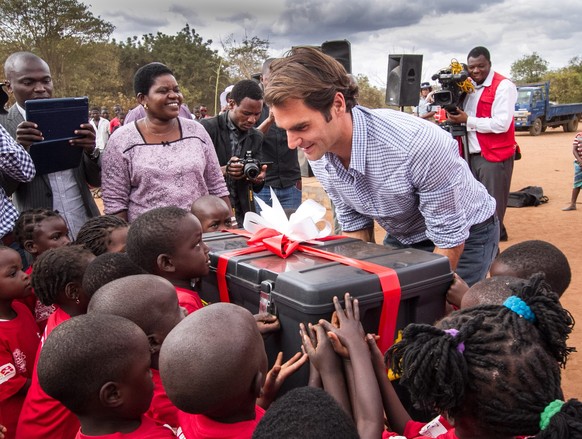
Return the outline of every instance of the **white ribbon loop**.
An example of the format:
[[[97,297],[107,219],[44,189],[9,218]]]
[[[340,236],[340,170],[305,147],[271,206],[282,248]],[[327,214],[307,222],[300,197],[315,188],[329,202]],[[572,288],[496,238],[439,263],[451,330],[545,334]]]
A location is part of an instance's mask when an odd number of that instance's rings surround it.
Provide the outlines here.
[[[298,241],[308,241],[313,239],[326,237],[331,234],[331,225],[328,221],[324,219],[326,212],[325,207],[313,200],[309,199],[302,203],[296,211],[288,218],[277,197],[272,188],[270,188],[272,203],[272,207],[268,206],[264,201],[257,197],[254,197],[261,209],[260,215],[253,212],[246,212],[243,224],[244,229],[253,234],[264,228],[270,228],[275,230],[293,240]]]

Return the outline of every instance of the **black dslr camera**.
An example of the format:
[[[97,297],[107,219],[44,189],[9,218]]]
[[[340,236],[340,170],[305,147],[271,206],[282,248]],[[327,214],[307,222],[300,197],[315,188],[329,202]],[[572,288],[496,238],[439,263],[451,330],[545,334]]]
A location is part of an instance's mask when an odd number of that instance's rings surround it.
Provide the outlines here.
[[[468,79],[469,75],[468,71],[464,69],[458,73],[453,73],[452,69],[448,68],[444,68],[432,76],[432,80],[437,80],[440,84],[442,89],[433,94],[433,104],[443,107],[448,112],[451,114],[457,114],[457,108],[459,105],[459,101],[463,91],[460,85]]]
[[[252,151],[246,151],[244,159],[240,160],[239,163],[243,164],[243,172],[244,176],[248,179],[253,180],[257,178],[261,171],[262,165],[272,164],[274,162],[265,162],[261,163],[259,160],[252,157]]]

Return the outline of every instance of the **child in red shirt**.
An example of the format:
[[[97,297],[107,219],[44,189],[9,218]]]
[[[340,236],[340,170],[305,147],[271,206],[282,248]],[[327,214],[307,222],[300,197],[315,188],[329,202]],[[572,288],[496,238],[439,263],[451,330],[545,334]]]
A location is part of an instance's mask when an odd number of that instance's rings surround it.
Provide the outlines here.
[[[162,439],[175,437],[170,429],[157,425],[143,417],[151,401],[153,390],[150,368],[150,356],[148,339],[141,329],[131,321],[118,316],[103,314],[87,314],[68,320],[57,327],[47,339],[39,357],[38,366],[39,383],[46,393],[59,400],[78,417],[81,427],[76,437],[80,439],[97,438],[119,438]]]
[[[25,305],[14,300],[24,298],[32,293],[29,276],[22,271],[22,261],[19,253],[8,247],[0,246],[0,424],[4,425],[7,429],[5,437],[14,439],[17,422],[23,402],[31,382],[33,368],[39,343],[38,328],[34,319]]]
[[[35,263],[35,270],[32,276],[32,284],[40,301],[47,306],[55,306],[55,312],[48,318],[41,342],[40,348],[52,330],[63,322],[71,318],[85,313],[89,299],[82,287],[82,278],[87,267],[95,257],[91,252],[80,246],[66,246],[48,250],[38,257]],[[52,398],[43,391],[38,382],[38,375],[35,370],[33,374],[30,389],[24,402],[17,429],[17,438],[25,439],[35,437],[41,437],[45,439],[72,439],[78,430],[79,423],[76,417],[58,401]]]
[[[127,253],[131,260],[147,272],[165,278],[174,285],[180,305],[190,313],[202,308],[203,304],[198,294],[192,286],[196,279],[207,274],[209,270],[209,250],[202,240],[202,229],[199,221],[194,215],[183,209],[173,206],[153,209],[139,216],[132,224],[129,230],[127,240]]]
[[[170,282],[158,276],[144,274],[124,277],[113,281],[106,284],[97,291],[92,298],[88,310],[88,314],[111,314],[127,318],[139,326],[146,334],[150,344],[151,362],[151,368],[154,385],[154,395],[149,409],[145,415],[161,424],[167,424],[174,428],[178,428],[178,410],[168,398],[161,381],[158,370],[159,354],[161,346],[167,335],[184,317],[184,310],[179,306],[175,290]]]
[[[34,262],[43,253],[50,249],[65,246],[70,243],[68,227],[63,217],[57,212],[49,209],[40,208],[23,211],[15,223],[14,233],[16,238],[20,244],[32,257]],[[33,295],[24,303],[30,308],[34,315],[41,333],[42,333],[46,324],[48,318],[54,311],[54,307],[45,305],[39,301],[33,290]],[[33,266],[31,265],[27,270],[27,274],[32,275]]]
[[[188,316],[173,329],[167,337],[160,352],[160,373],[169,398],[181,410],[178,436],[186,439],[211,438],[250,438],[264,411],[255,405],[267,373],[267,359],[263,341],[252,314],[240,306],[228,303],[216,303],[208,306]]]

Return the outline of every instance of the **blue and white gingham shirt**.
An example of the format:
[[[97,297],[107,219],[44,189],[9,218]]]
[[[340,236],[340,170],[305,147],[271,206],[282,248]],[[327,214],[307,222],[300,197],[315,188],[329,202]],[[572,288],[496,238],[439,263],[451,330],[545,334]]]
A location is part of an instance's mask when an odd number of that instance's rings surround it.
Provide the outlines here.
[[[27,151],[16,142],[2,126],[0,126],[0,171],[3,175],[7,175],[16,180],[22,182],[28,182],[32,180],[35,175],[35,168],[31,158]],[[0,239],[13,229],[15,222],[18,217],[18,212],[7,196],[3,188],[0,185]]]
[[[441,248],[451,248],[461,244],[468,238],[470,226],[485,221],[495,213],[495,201],[472,175],[467,164],[459,155],[457,143],[447,132],[436,125],[398,111],[385,109],[373,110],[358,106],[352,110],[353,126],[352,150],[350,164],[346,169],[335,154],[327,152],[320,160],[310,162],[313,172],[335,205],[338,219],[344,231],[354,231],[373,226],[373,220],[404,244],[412,244],[428,239]]]

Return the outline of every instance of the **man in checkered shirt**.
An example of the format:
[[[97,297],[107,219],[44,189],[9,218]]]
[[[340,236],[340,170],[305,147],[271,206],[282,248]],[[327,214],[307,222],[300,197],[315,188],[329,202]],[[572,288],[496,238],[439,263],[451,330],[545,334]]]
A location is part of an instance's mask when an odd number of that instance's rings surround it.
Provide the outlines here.
[[[459,156],[457,142],[444,130],[433,124],[403,113],[388,109],[372,110],[356,105],[357,88],[350,84],[347,74],[339,62],[314,48],[295,48],[290,55],[271,64],[270,81],[265,91],[265,100],[272,109],[277,125],[287,131],[289,148],[300,148],[308,159],[315,175],[334,203],[343,234],[373,242],[374,220],[388,232],[383,243],[399,247],[416,247],[447,256],[453,269],[470,285],[486,277],[490,265],[498,250],[499,225],[495,212],[495,201],[472,175],[465,161]]]
[[[20,182],[29,182],[35,177],[35,169],[31,158],[26,150],[14,141],[5,129],[0,124],[0,174],[5,174]],[[15,241],[12,233],[15,222],[18,217],[18,212],[0,185],[0,240],[3,245],[10,246]]]

